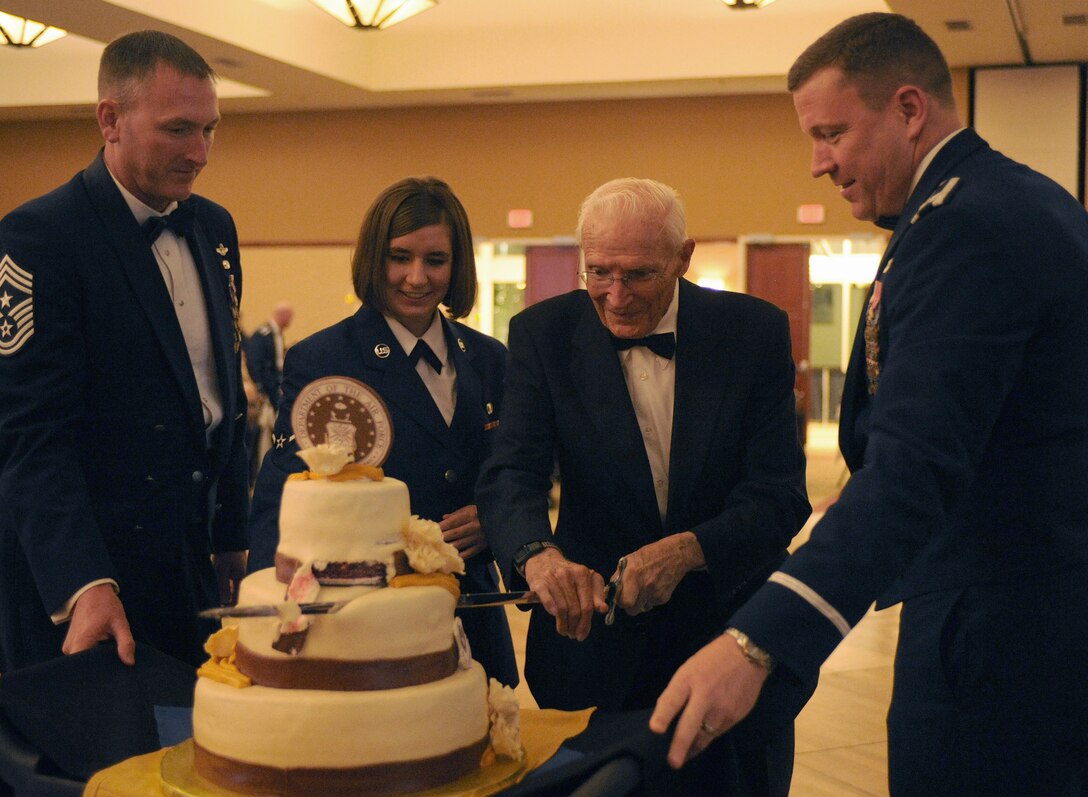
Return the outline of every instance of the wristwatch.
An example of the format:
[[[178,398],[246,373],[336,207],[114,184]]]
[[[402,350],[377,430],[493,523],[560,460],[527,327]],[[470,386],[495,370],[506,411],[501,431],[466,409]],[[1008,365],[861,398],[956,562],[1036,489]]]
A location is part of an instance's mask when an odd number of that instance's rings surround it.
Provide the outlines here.
[[[542,540],[543,541],[533,541],[522,546],[514,553],[513,560],[513,566],[517,573],[524,578],[524,570],[526,562],[534,556],[549,548],[553,548],[561,551],[554,542]]]
[[[726,628],[725,633],[735,639],[744,657],[750,662],[764,669],[768,674],[772,672],[775,666],[775,661],[770,654],[755,644],[745,633],[734,627]]]

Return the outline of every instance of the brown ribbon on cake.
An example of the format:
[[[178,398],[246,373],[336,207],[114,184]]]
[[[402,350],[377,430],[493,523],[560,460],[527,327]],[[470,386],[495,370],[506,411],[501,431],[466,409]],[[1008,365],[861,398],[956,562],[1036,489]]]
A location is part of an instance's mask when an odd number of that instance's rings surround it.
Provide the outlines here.
[[[238,761],[210,752],[194,742],[193,757],[196,771],[202,777],[226,788],[245,793],[289,797],[312,797],[317,794],[327,797],[380,797],[424,790],[453,781],[477,769],[488,743],[486,734],[482,739],[446,754],[428,758],[350,768],[308,768],[282,769]]]
[[[456,671],[458,660],[457,646],[453,644],[448,650],[403,658],[365,661],[350,661],[293,657],[289,659],[267,657],[255,653],[239,643],[235,648],[237,668],[244,674],[250,677],[255,685],[277,688],[298,689],[315,689],[337,691],[365,691],[391,689],[428,683],[450,676]]]

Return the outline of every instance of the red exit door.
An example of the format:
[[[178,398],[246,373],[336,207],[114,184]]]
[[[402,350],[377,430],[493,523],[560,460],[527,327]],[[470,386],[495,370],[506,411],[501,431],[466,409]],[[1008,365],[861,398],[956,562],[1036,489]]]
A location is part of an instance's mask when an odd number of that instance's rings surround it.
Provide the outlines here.
[[[805,424],[809,414],[809,334],[811,318],[811,292],[808,273],[810,246],[806,243],[772,243],[768,244],[748,244],[747,249],[747,292],[774,304],[787,312],[789,319],[793,357],[796,369],[795,388],[799,418],[799,432],[804,442]]]

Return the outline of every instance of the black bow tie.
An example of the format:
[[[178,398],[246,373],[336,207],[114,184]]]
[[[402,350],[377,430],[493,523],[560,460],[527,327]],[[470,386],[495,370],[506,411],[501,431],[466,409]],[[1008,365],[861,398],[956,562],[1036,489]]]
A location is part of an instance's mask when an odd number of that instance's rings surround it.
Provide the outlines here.
[[[192,233],[193,223],[195,216],[195,205],[188,203],[178,204],[173,212],[168,215],[156,216],[151,216],[142,224],[142,228],[150,243],[154,243],[164,229],[169,229],[177,235],[184,237]]]
[[[624,351],[636,346],[644,346],[650,349],[656,355],[669,359],[673,358],[675,351],[675,333],[659,333],[639,338],[620,338],[612,335],[612,341],[614,348],[618,351]]]
[[[421,358],[425,360],[433,369],[437,373],[441,373],[442,367],[441,362],[435,353],[425,341],[419,339],[408,357],[414,368]]]

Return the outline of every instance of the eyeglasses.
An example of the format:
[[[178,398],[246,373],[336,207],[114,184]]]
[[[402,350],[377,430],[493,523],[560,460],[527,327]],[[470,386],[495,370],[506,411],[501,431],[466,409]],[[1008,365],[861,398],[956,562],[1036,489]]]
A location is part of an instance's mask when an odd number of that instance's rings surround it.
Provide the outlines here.
[[[615,276],[607,270],[602,268],[591,268],[578,274],[587,287],[602,288],[609,288],[615,281],[619,281],[627,288],[645,285],[658,281],[663,278],[662,272],[650,268],[634,269],[624,272],[619,276]]]

